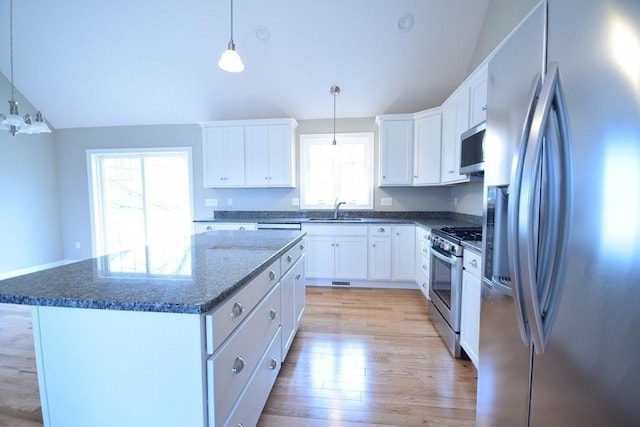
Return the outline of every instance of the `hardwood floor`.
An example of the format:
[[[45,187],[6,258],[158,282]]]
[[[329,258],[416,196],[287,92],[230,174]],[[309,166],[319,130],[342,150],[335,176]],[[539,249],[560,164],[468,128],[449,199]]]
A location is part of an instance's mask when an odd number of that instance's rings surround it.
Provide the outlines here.
[[[28,306],[0,304],[0,427],[21,427],[42,426],[42,416],[39,397],[31,322],[31,312]]]
[[[452,359],[428,318],[426,302],[419,290],[408,290],[324,288],[308,287],[307,292],[307,306],[302,323],[261,417],[259,426],[365,426],[474,426],[475,417],[476,372],[471,362]]]
[[[308,287],[307,292],[307,306],[303,321],[258,424],[263,427],[314,426],[474,426],[476,372],[471,362],[452,359],[428,319],[426,302],[419,290],[355,289]],[[0,304],[0,427],[23,427],[42,426],[29,307]]]

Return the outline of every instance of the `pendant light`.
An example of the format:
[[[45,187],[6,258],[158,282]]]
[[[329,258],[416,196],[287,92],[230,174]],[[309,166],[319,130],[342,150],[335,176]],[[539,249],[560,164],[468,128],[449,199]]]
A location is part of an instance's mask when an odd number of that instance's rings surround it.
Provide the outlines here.
[[[230,0],[231,10],[230,41],[228,44],[228,49],[223,53],[218,62],[219,67],[223,70],[229,72],[241,72],[245,69],[241,59],[239,55],[235,49],[235,44],[233,40],[233,0]]]
[[[336,85],[335,85],[330,88],[330,92],[334,99],[333,108],[333,139],[332,144],[335,145],[337,144],[336,139],[336,98],[340,93],[340,87]]]
[[[10,70],[11,98],[9,101],[9,116],[0,113],[0,128],[11,132],[14,137],[17,133],[24,134],[50,133],[51,131],[44,121],[42,114],[38,112],[34,121],[29,114],[26,114],[24,119],[20,116],[18,108],[18,103],[15,99],[14,92],[14,75],[13,52],[13,0],[10,0],[10,18],[9,22],[10,36]]]

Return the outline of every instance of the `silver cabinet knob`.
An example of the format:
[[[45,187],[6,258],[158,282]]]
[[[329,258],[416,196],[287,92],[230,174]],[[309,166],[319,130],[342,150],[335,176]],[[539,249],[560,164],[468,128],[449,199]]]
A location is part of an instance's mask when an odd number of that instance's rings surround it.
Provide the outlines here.
[[[301,276],[302,275],[298,274],[295,276],[295,280],[300,280]]]
[[[277,316],[277,312],[273,309],[271,309],[269,314],[269,318],[270,320],[274,320]]]
[[[289,262],[289,264],[292,260],[292,258],[289,254],[286,258],[287,262]]]
[[[375,247],[377,245],[373,244],[372,243],[372,247]]]
[[[239,229],[240,230],[245,230],[245,227],[244,226],[240,226]]]
[[[304,250],[304,245],[302,244],[300,244],[299,248],[301,249],[299,250]]]
[[[242,304],[239,302],[235,302],[232,308],[231,315],[232,318],[235,318],[239,316],[244,312],[244,308]]]
[[[482,107],[482,111],[487,111],[487,105],[485,105]]]
[[[478,264],[476,259],[472,259],[470,263],[470,265],[474,267],[475,268],[476,268]]]
[[[274,370],[276,369],[278,364],[276,359],[273,358],[270,360],[269,369]]]
[[[208,226],[207,225],[206,230],[210,230],[209,231],[214,229],[210,226]]]
[[[245,362],[243,358],[241,356],[237,356],[234,362],[234,363],[233,367],[231,371],[234,375],[239,373],[243,370],[245,366]]]
[[[273,271],[269,271],[269,278],[270,280],[274,280],[275,278],[275,273]]]
[[[385,232],[385,228],[381,227],[378,229],[378,232],[382,232],[381,233]]]

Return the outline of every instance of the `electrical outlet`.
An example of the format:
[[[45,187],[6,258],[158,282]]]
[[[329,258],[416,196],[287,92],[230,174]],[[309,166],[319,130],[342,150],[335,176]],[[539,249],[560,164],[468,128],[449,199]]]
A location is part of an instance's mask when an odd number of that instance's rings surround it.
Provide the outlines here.
[[[294,206],[299,206],[300,203],[299,198],[295,198],[295,197],[291,199],[291,205]]]
[[[80,249],[81,245],[79,241],[76,241],[75,243],[75,247],[76,249]]]
[[[218,205],[218,200],[214,198],[212,199],[205,199],[205,206],[208,207],[217,207]]]
[[[233,200],[232,198],[228,198],[227,203],[228,206],[233,206]]]
[[[458,205],[458,198],[456,197],[454,197],[453,201],[454,207],[457,207]]]
[[[388,197],[384,197],[382,198],[381,199],[381,205],[384,206],[392,206],[392,198]]]

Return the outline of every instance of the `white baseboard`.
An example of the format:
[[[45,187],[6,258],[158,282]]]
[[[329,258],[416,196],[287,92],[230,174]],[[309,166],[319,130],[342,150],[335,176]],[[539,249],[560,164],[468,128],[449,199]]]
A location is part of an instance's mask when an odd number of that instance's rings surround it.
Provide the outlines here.
[[[60,260],[54,262],[37,265],[20,269],[7,272],[0,273],[0,280],[2,280],[27,274],[43,270],[60,266],[72,263],[78,260]]]

